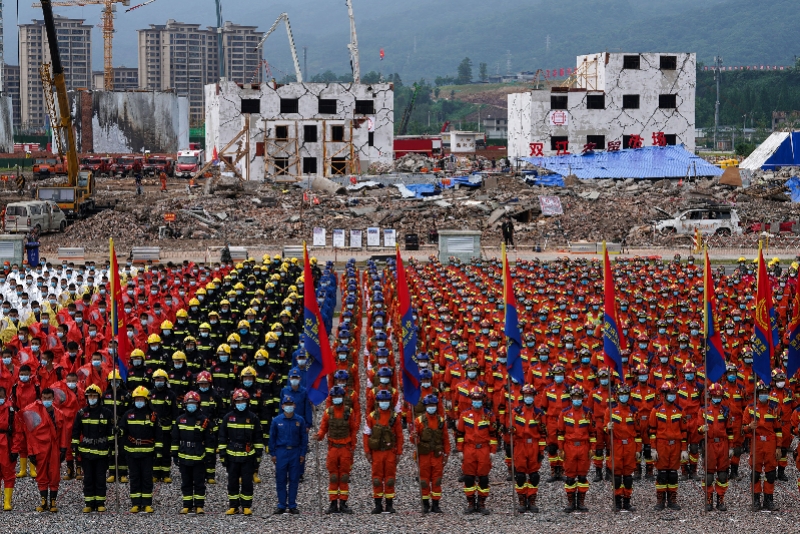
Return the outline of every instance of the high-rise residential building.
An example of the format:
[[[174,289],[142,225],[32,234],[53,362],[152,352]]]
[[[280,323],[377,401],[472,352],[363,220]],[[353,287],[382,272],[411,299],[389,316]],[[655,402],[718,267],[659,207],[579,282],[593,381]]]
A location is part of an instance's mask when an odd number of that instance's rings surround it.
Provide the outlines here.
[[[122,66],[113,68],[114,91],[124,91],[135,90],[139,88],[139,82],[138,69]],[[104,71],[93,71],[93,84],[92,86],[94,90],[104,90]]]
[[[188,24],[169,19],[165,25],[152,25],[148,28],[138,30],[139,88],[153,90],[173,90],[180,96],[188,96],[189,102],[190,123],[201,124],[205,117],[203,85],[219,81],[218,64],[217,31],[215,27],[201,28],[199,24]],[[226,78],[241,83],[249,83],[253,75],[258,69],[262,55],[262,48],[255,49],[263,34],[256,31],[256,26],[243,26],[226,22],[223,31],[223,43],[226,62]],[[257,81],[261,81],[260,74]]]
[[[10,96],[12,100],[13,116],[13,126],[17,127],[21,126],[20,106],[20,67],[16,65],[4,65],[3,73],[3,92],[5,96]]]
[[[22,124],[35,127],[45,125],[47,113],[39,71],[40,64],[51,62],[49,47],[43,20],[33,20],[32,24],[19,25],[20,78],[20,112]],[[67,90],[92,87],[91,50],[91,35],[93,26],[84,24],[85,19],[72,19],[56,15],[55,23],[58,40],[59,52],[64,70]]]

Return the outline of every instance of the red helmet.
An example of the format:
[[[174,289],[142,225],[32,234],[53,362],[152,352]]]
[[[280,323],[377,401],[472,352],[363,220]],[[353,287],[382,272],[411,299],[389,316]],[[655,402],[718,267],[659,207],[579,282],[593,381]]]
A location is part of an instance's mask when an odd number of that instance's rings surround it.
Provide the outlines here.
[[[535,396],[536,392],[533,385],[529,384],[527,384],[522,387],[521,391],[522,395],[530,395]]]
[[[581,397],[581,398],[585,397],[585,392],[584,388],[580,385],[574,385],[570,390],[570,396],[573,397]]]
[[[708,391],[709,395],[711,396],[715,396],[720,397],[724,395],[724,391],[723,387],[719,384],[718,383],[714,383],[709,386]]]
[[[243,400],[249,400],[250,397],[248,392],[245,390],[241,389],[237,389],[233,392],[232,397],[233,402],[234,401]]]
[[[670,381],[666,381],[661,385],[660,390],[661,392],[666,393],[675,392],[676,390],[675,385]]]
[[[649,371],[646,365],[642,364],[640,364],[635,367],[634,372],[635,374],[640,375],[649,374]]]
[[[207,371],[203,371],[198,374],[195,382],[213,382],[213,377],[211,373]]]
[[[201,403],[200,402],[200,397],[198,393],[193,391],[189,391],[191,392],[186,393],[184,397],[184,404],[191,402]]]
[[[687,361],[684,365],[682,370],[684,374],[689,373],[696,373],[696,367],[691,361]]]
[[[483,388],[479,386],[476,386],[471,389],[469,394],[471,399],[482,400],[484,396],[484,392]]]

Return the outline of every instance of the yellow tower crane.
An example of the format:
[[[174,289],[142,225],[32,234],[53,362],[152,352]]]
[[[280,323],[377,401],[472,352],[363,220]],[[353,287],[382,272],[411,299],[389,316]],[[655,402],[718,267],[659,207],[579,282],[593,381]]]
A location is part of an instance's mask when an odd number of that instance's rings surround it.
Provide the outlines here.
[[[72,6],[103,5],[104,7],[100,26],[103,32],[104,44],[104,89],[110,91],[114,89],[113,68],[113,50],[112,43],[114,31],[114,14],[116,10],[115,3],[119,3],[125,6],[130,6],[130,0],[58,0],[51,2],[51,6]],[[33,3],[33,8],[42,8],[41,3]]]

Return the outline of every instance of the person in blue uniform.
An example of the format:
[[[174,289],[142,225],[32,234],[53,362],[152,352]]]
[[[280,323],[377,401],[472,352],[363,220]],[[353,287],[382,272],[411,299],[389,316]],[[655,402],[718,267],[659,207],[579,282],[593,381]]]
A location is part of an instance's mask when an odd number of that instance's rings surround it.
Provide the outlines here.
[[[289,376],[289,384],[282,389],[280,395],[280,400],[288,395],[294,400],[295,406],[295,414],[305,420],[307,430],[313,428],[313,409],[310,401],[308,397],[307,388],[302,385],[303,377],[303,373],[297,367],[290,369]],[[302,464],[300,474],[300,482],[303,482],[305,469],[305,464]],[[312,385],[308,384],[309,388]]]
[[[282,398],[282,413],[273,419],[270,430],[269,449],[272,461],[276,468],[276,480],[278,504],[273,514],[281,514],[285,513],[298,514],[296,499],[300,477],[308,446],[308,431],[305,419],[296,413],[296,404],[292,396],[287,395]]]

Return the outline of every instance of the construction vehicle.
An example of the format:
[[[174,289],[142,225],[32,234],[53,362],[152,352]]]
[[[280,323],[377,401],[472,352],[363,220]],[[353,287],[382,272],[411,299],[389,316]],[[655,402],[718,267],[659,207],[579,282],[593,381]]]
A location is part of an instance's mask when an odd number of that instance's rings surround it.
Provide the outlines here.
[[[264,35],[254,50],[255,52],[261,47],[272,32],[273,33],[282,20],[285,24],[295,71],[296,79],[297,83],[303,83],[303,78],[299,63],[295,44],[288,16],[285,12],[280,14],[273,24]]]
[[[416,99],[421,87],[422,86],[415,83],[413,85],[414,89],[413,93],[409,102],[403,113],[397,135],[401,136],[406,134],[411,116],[413,111]]]
[[[350,52],[350,60],[353,78],[353,82],[357,84],[361,83],[360,76],[360,61],[358,47],[358,43],[353,10],[352,0],[346,0],[346,2],[350,24],[350,42],[348,45],[348,49]]]
[[[87,170],[92,172],[96,176],[109,176],[113,162],[113,158],[105,157],[86,157],[81,160],[80,166],[80,170]]]
[[[95,185],[94,176],[91,170],[79,170],[79,163],[75,135],[68,97],[63,66],[61,62],[51,0],[42,0],[41,4],[52,64],[53,79],[48,81],[55,88],[58,104],[59,117],[50,117],[55,136],[66,138],[66,168],[67,182],[63,185],[55,185],[37,188],[36,198],[56,202],[69,219],[82,218],[94,213],[96,208],[93,197]],[[49,88],[45,87],[45,93]]]
[[[35,158],[32,170],[35,177],[41,179],[56,175],[65,175],[67,167],[65,159],[60,156],[49,158]]]
[[[142,171],[144,175],[156,176],[163,172],[169,177],[172,177],[174,173],[174,161],[172,157],[156,155],[157,156],[150,156],[144,165]]]

